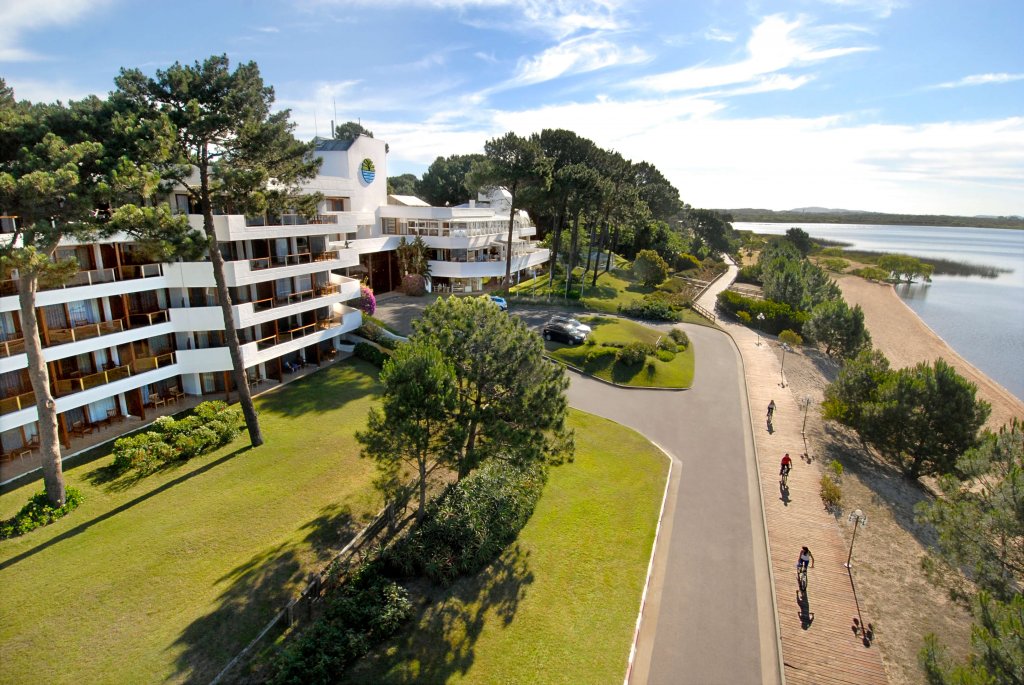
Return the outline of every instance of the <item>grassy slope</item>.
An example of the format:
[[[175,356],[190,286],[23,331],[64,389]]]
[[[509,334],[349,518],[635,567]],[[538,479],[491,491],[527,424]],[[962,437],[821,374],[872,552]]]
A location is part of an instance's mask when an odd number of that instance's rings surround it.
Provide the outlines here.
[[[594,330],[590,337],[595,341],[595,345],[568,346],[553,342],[546,343],[547,350],[552,356],[605,380],[628,386],[679,388],[691,387],[694,371],[694,353],[692,345],[676,355],[672,361],[664,362],[652,356],[647,359],[655,364],[654,374],[649,374],[646,364],[628,367],[615,363],[614,348],[602,348],[603,344],[614,342],[623,344],[634,341],[638,341],[655,344],[665,333],[629,320],[600,317],[595,317],[586,321]],[[597,356],[588,361],[587,356],[604,349],[608,352]]]
[[[352,432],[362,425],[377,388],[373,368],[360,362],[326,369],[256,402],[267,443],[257,450],[247,450],[245,433],[224,449],[130,484],[119,480],[103,482],[108,457],[67,469],[66,479],[85,493],[85,503],[68,518],[23,537],[0,542],[0,586],[3,590],[0,629],[0,681],[64,683],[207,681],[281,608],[301,580],[380,506],[369,484],[373,467],[359,459]],[[0,515],[10,517],[40,485],[36,483],[4,495]]]
[[[506,683],[619,683],[624,675],[667,472],[667,459],[639,434],[598,417],[573,411],[570,419],[577,436],[577,461],[552,469],[550,480],[531,520],[510,548],[480,576],[462,581],[447,589],[431,588],[417,625],[361,663],[349,675],[353,682]]]

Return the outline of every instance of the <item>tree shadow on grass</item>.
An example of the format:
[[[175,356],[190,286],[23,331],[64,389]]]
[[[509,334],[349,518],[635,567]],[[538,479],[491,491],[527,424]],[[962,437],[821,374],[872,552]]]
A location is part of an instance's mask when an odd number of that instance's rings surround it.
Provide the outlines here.
[[[337,410],[349,403],[379,393],[376,368],[364,361],[352,359],[308,375],[260,398],[257,403],[258,411],[291,418],[308,413],[325,413]]]
[[[463,579],[448,588],[427,587],[422,597],[423,611],[397,637],[376,649],[345,674],[342,682],[357,683],[439,683],[446,682],[455,674],[465,675],[476,661],[475,646],[485,628],[496,621],[504,628],[511,624],[535,577],[529,567],[529,555],[516,544],[504,552],[500,558],[475,577]]]
[[[229,453],[194,470],[188,472],[125,503],[75,527],[5,561],[0,564],[0,570],[5,569],[54,545],[76,536],[86,531],[93,526],[117,515],[145,501],[218,466],[251,449],[250,445],[246,445]]]
[[[316,559],[311,565],[307,555],[299,556],[300,545],[287,543],[261,551],[216,580],[216,586],[225,586],[212,610],[187,626],[172,647],[176,652],[177,676],[187,683],[208,683],[293,599],[297,597],[312,572],[316,571],[358,533],[360,524],[353,517],[348,505],[334,504],[323,508],[319,514],[300,528],[308,533],[303,541],[312,547]]]

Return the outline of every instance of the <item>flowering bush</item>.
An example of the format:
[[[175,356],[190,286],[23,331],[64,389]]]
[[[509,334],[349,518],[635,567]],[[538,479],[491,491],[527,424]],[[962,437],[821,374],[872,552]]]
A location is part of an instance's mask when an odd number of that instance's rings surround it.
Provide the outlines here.
[[[376,300],[373,291],[369,287],[364,284],[360,285],[360,299],[355,303],[355,307],[361,310],[370,316],[373,316],[376,310]]]

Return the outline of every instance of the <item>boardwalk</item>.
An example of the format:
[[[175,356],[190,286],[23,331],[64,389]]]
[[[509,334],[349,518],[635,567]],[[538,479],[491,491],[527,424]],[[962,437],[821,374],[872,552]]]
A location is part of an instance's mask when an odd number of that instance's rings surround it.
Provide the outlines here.
[[[824,510],[818,493],[821,470],[821,455],[810,455],[810,460],[803,459],[804,443],[801,435],[803,407],[790,390],[782,386],[782,367],[778,349],[744,327],[720,320],[735,341],[743,358],[768,534],[786,681],[789,685],[871,684],[888,682],[877,646],[867,647],[853,630],[853,618],[859,616],[855,587],[857,573],[855,559],[852,574],[845,566],[848,550],[839,533],[839,525],[846,525],[846,518],[838,520]],[[810,571],[806,595],[799,596],[796,575],[796,563],[800,548],[807,545],[815,557],[815,566]],[[795,462],[786,493],[779,484],[779,465],[782,455],[788,452]],[[727,277],[700,300],[704,306],[713,307],[715,294],[731,280]],[[768,432],[765,417],[768,403],[774,399],[777,407],[772,432]]]

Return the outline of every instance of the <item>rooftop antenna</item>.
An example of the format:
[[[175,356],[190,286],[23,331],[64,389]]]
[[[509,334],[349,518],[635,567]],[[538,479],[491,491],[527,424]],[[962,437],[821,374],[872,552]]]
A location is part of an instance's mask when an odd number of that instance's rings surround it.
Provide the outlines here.
[[[334,119],[332,121],[332,138],[334,138],[334,123],[337,119],[336,98],[332,97]]]
[[[318,130],[318,126],[316,113],[314,110],[314,119],[315,137],[319,137]]]
[[[331,139],[335,139],[336,138],[336,134],[335,121],[333,118],[331,121]]]

